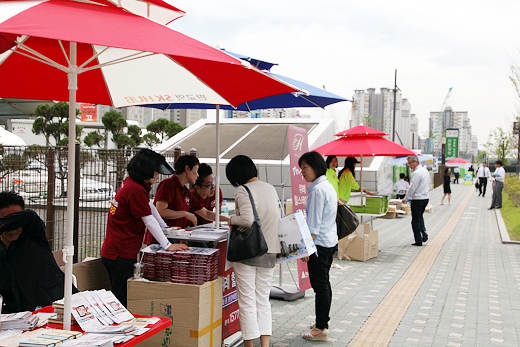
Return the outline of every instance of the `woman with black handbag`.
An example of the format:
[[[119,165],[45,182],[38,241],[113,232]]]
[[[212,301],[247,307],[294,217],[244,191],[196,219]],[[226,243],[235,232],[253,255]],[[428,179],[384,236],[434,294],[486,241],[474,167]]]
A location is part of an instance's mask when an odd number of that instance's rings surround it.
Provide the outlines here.
[[[275,266],[276,254],[280,252],[280,243],[278,235],[278,224],[281,216],[278,201],[278,194],[273,186],[258,179],[256,166],[248,156],[238,155],[231,160],[226,167],[226,175],[231,184],[237,188],[235,192],[235,215],[230,218],[232,228],[228,253],[228,260],[232,260],[237,283],[237,290],[240,313],[239,318],[245,347],[254,347],[254,339],[260,338],[261,347],[268,347],[270,338],[272,334],[272,323],[271,306],[269,300],[270,288]],[[241,232],[252,233],[257,233],[260,229],[260,243],[265,240],[266,247],[254,248],[255,244],[251,245],[247,244],[247,237],[241,238],[234,238],[233,233]],[[257,256],[250,259],[242,259],[248,251],[257,252]],[[236,249],[237,244],[231,240],[244,239],[243,249]],[[240,261],[229,257],[231,251]]]

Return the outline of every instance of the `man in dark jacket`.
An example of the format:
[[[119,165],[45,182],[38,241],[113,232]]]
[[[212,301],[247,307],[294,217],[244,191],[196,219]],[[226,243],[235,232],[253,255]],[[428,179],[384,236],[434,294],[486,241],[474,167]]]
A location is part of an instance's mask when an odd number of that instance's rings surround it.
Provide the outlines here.
[[[63,298],[64,288],[64,274],[57,265],[46,237],[45,224],[33,210],[24,210],[25,206],[23,198],[13,192],[4,191],[0,193],[0,293],[3,297],[3,306],[2,313],[8,313],[24,311],[32,311],[41,306],[51,305],[53,301]],[[73,288],[73,292],[77,292],[77,289]]]

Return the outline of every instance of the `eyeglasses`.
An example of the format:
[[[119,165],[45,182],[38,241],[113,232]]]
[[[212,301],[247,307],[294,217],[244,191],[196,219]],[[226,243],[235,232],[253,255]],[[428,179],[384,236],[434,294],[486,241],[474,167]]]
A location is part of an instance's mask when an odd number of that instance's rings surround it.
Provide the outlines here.
[[[215,186],[215,184],[203,184],[202,186],[207,188],[210,189],[214,188]]]

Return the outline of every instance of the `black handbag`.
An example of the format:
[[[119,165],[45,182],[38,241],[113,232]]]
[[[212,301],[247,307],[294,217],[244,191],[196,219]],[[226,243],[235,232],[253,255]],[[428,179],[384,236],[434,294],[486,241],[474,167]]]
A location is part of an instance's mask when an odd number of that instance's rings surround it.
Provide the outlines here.
[[[338,200],[338,205],[336,221],[337,227],[337,231],[338,239],[341,239],[349,235],[355,231],[359,224],[359,219],[355,212],[349,208],[345,202],[341,200]]]
[[[477,180],[475,184],[476,189],[479,189],[481,186],[481,184],[479,180]]]
[[[255,220],[250,227],[237,226],[233,225],[229,237],[227,253],[227,260],[231,262],[243,261],[257,257],[267,253],[268,247],[262,232],[261,226],[254,202],[253,198],[249,189],[246,185],[242,185],[248,192],[254,214]]]

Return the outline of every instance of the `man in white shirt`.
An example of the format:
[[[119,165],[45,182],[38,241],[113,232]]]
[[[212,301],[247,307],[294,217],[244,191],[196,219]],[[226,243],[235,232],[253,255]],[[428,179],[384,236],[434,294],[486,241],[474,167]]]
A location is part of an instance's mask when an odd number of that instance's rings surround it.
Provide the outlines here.
[[[455,176],[454,183],[458,184],[459,177],[460,175],[460,171],[459,167],[455,167],[453,171]]]
[[[423,215],[426,207],[429,201],[429,192],[430,176],[426,168],[419,164],[417,156],[409,156],[407,159],[410,167],[413,171],[409,188],[404,199],[402,201],[405,203],[410,200],[412,216],[412,225],[415,241],[412,245],[415,246],[422,246],[422,243],[428,241],[428,235],[426,232]]]
[[[400,179],[398,182],[397,181],[393,187],[393,191],[396,192],[396,199],[404,199],[404,198],[409,187],[409,183],[404,180],[405,176],[405,174],[404,173],[400,173]]]
[[[491,208],[490,206],[489,210],[494,209],[500,209],[502,206],[502,190],[504,186],[505,173],[505,169],[503,167],[503,163],[501,160],[497,160],[495,163],[496,168],[492,176],[494,177],[493,188],[493,194]]]
[[[477,180],[478,180],[480,184],[479,191],[479,196],[481,196],[485,197],[486,190],[487,188],[487,184],[488,178],[491,178],[491,176],[489,168],[488,168],[486,163],[484,162],[481,168],[480,166],[477,170]]]

